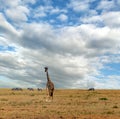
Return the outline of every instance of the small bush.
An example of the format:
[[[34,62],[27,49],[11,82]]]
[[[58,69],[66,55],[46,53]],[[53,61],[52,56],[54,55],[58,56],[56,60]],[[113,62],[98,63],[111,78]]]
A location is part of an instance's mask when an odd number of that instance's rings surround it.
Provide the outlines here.
[[[113,105],[113,108],[117,108],[119,107],[115,105],[114,107]]]
[[[114,114],[114,112],[112,111],[108,111],[107,114]]]
[[[3,98],[1,99],[0,100],[3,101],[8,101],[8,99]]]
[[[47,108],[47,106],[42,106],[42,108]]]
[[[71,94],[69,97],[73,97]]]
[[[99,98],[99,100],[109,100],[106,98]]]

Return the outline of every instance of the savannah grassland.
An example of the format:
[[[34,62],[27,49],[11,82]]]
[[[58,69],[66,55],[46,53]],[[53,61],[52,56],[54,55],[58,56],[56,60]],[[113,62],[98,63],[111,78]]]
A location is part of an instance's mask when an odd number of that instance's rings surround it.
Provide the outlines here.
[[[46,92],[44,89],[42,92],[37,90],[31,91],[25,89],[22,91],[13,91],[10,89],[0,89],[0,119],[120,119],[120,90],[97,90],[93,91],[81,90],[66,90],[58,89],[60,90],[55,90],[54,98],[53,102],[46,102]]]

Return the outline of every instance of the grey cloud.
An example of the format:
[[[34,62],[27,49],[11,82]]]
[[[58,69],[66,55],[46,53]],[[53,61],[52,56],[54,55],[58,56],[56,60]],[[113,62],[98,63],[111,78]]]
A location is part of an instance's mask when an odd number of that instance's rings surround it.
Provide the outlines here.
[[[52,41],[54,38],[54,33],[53,35],[52,30],[49,25],[45,25],[43,24],[41,25],[36,24],[32,25],[25,26],[27,27],[25,28],[21,37],[20,42],[24,47],[27,47],[33,49],[41,49],[43,47],[47,47],[51,46],[52,42]],[[54,40],[53,43],[54,45]]]
[[[20,40],[20,44],[25,47],[27,48],[34,49],[32,50],[36,49],[41,50],[39,49],[44,49],[49,51],[50,52],[61,52],[61,47],[63,47],[62,44],[62,40],[60,41],[57,37],[57,36],[52,28],[50,28],[50,26],[43,24],[39,25],[35,24],[36,25],[25,26],[28,28],[24,30]],[[65,45],[64,43],[63,45]]]
[[[66,67],[64,64],[64,63],[69,64],[69,58],[66,59],[65,56],[61,56],[53,54],[53,57],[51,54],[49,57],[47,52],[43,53],[44,52],[40,52],[34,53],[37,52],[33,50],[33,52],[31,49],[32,53],[30,53],[30,51],[24,53],[23,55],[27,57],[28,58],[32,59],[36,64],[36,66],[34,63],[30,62],[34,67],[35,68],[28,66],[30,68],[26,69],[26,70],[29,75],[32,78],[29,78],[31,81],[33,77],[36,80],[40,79],[44,85],[45,81],[46,83],[46,75],[44,71],[44,66],[48,66],[49,67],[49,71],[50,77],[55,84],[57,88],[63,87],[69,87],[73,81],[76,82],[76,81],[75,77],[79,79],[82,79],[84,76],[85,75],[81,73],[81,74],[77,71],[80,71],[75,68],[75,66],[73,69],[71,65],[71,68],[67,67],[67,70]],[[63,84],[63,83],[67,85],[65,86]],[[29,62],[28,64],[30,65]],[[34,56],[34,60],[33,58]],[[73,65],[74,67],[74,63]]]
[[[33,84],[36,85],[40,85],[42,88],[43,86],[42,82],[46,82],[44,81],[46,80],[42,81],[44,78],[45,80],[44,75],[41,75],[41,70],[39,70],[39,68],[28,65],[30,64],[24,65],[24,67],[21,67],[20,64],[15,64],[14,61],[10,61],[9,63],[9,60],[4,61],[6,62],[1,62],[0,65],[0,73],[2,76],[6,76],[8,78],[15,81],[13,81],[13,82],[17,81],[24,84],[25,83],[29,83],[29,85]],[[32,62],[30,63],[34,65],[36,65],[32,63]]]
[[[96,49],[100,50],[111,49],[115,47],[117,45],[115,41],[108,39],[99,39],[95,40],[92,40],[88,41],[87,46],[89,48]]]
[[[15,44],[19,38],[20,32],[18,31],[8,22],[7,21],[4,17],[3,14],[0,13],[0,32],[2,37],[8,40],[8,42],[9,42],[14,40]],[[14,43],[13,42],[13,44],[14,44]]]

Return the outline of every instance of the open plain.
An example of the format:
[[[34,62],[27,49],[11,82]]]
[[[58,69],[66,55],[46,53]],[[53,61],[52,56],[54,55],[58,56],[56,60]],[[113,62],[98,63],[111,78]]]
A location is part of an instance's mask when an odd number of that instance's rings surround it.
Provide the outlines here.
[[[10,89],[0,89],[0,119],[120,119],[120,90],[97,90],[93,91],[74,89],[76,90],[60,89],[55,90],[54,96],[54,100],[51,102],[46,102],[46,92],[45,90],[41,91],[36,91],[38,90],[31,91],[24,89],[21,91],[14,91]]]

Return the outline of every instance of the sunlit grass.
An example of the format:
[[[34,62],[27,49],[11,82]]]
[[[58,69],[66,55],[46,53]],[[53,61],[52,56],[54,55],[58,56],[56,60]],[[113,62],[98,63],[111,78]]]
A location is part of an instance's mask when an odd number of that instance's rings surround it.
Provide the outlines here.
[[[0,89],[0,119],[18,119],[16,118],[23,119],[42,119],[40,118],[49,119],[58,119],[62,118],[67,119],[113,119],[119,119],[120,115],[120,102],[119,104],[120,96],[120,90],[98,90],[94,91],[80,90],[55,90],[55,93],[53,102],[46,102],[46,91],[44,90],[41,92],[36,90],[32,91],[25,90],[21,91],[13,91],[9,89]]]

